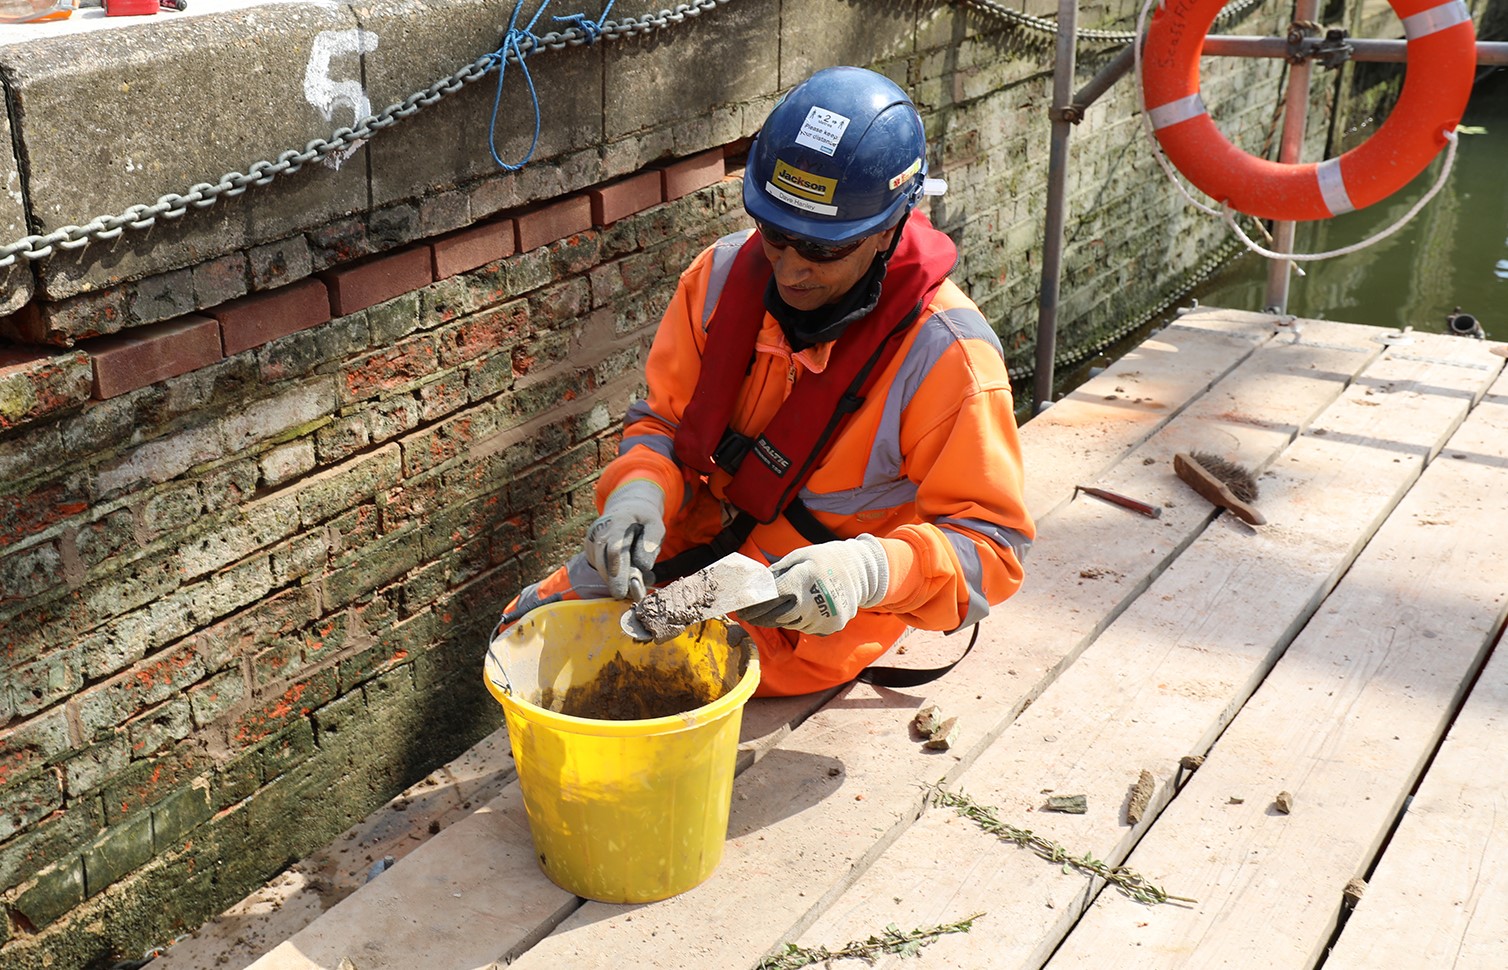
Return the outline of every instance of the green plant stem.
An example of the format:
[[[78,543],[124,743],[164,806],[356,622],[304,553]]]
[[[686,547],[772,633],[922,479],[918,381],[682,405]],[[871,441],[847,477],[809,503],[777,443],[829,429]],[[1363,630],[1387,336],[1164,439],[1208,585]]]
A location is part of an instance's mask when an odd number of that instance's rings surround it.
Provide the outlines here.
[[[789,942],[779,954],[767,956],[758,964],[757,970],[795,970],[826,961],[841,959],[863,959],[869,961],[880,954],[898,954],[904,957],[918,956],[921,948],[934,942],[943,935],[970,931],[974,921],[982,917],[985,913],[978,913],[953,923],[903,932],[894,924],[888,925],[880,936],[871,936],[863,942],[851,942],[834,951],[822,946],[805,948]]]
[[[928,802],[933,805],[953,808],[957,814],[974,822],[986,832],[1000,839],[1031,850],[1044,860],[1063,865],[1065,872],[1071,868],[1106,880],[1132,899],[1147,904],[1157,904],[1171,901],[1195,903],[1195,899],[1169,894],[1133,870],[1126,867],[1109,865],[1087,853],[1074,857],[1062,845],[1000,820],[993,807],[981,805],[962,792],[954,792],[935,784],[926,786]]]

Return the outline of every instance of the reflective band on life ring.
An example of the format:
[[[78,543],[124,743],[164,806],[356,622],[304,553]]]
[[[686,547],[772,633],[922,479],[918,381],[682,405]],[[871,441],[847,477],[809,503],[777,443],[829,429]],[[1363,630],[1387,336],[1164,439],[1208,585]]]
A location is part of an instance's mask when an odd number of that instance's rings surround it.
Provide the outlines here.
[[[1401,94],[1387,119],[1371,137],[1352,150],[1325,162],[1287,165],[1258,158],[1234,146],[1216,127],[1200,97],[1200,58],[1205,36],[1226,0],[1166,0],[1154,14],[1146,33],[1142,71],[1143,94],[1151,126],[1169,160],[1191,183],[1212,198],[1249,215],[1291,221],[1317,220],[1370,205],[1399,190],[1427,167],[1446,143],[1444,132],[1455,129],[1469,99],[1476,66],[1475,31],[1463,0],[1388,0],[1403,23],[1407,41],[1407,69]]]

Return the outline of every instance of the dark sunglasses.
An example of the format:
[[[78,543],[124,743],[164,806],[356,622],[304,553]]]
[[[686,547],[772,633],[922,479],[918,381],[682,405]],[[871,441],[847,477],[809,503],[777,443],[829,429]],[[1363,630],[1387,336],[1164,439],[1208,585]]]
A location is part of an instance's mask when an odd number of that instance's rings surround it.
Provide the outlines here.
[[[855,252],[864,241],[863,237],[852,242],[836,245],[827,244],[787,234],[764,224],[756,222],[757,229],[765,242],[778,249],[793,248],[803,259],[813,262],[828,262],[840,260]]]

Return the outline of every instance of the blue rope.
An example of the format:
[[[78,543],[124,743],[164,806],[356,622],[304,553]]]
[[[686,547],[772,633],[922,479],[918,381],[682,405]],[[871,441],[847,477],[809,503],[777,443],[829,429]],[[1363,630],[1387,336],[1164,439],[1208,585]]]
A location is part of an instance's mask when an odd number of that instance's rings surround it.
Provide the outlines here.
[[[524,0],[516,0],[503,40],[499,48],[488,56],[488,61],[498,66],[498,78],[489,126],[489,150],[495,162],[506,171],[518,171],[528,163],[537,148],[541,126],[541,108],[536,88],[526,64],[526,57],[540,49],[540,39],[533,31],[534,25],[549,6],[551,0],[544,0],[526,25],[521,28],[516,26]],[[504,87],[508,57],[510,52],[517,61],[526,81],[531,99],[534,117],[534,126],[530,145],[522,158],[516,163],[505,162],[498,154],[495,140],[497,119]],[[602,34],[602,27],[616,0],[610,0],[595,22],[582,13],[551,17],[556,22],[569,23],[586,34],[588,44],[594,43]],[[527,53],[522,49],[525,41],[530,47]]]
[[[596,21],[592,21],[583,13],[578,13],[553,17],[556,22],[568,23],[586,34],[586,43],[591,46],[602,34],[602,27],[616,0],[610,0]]]

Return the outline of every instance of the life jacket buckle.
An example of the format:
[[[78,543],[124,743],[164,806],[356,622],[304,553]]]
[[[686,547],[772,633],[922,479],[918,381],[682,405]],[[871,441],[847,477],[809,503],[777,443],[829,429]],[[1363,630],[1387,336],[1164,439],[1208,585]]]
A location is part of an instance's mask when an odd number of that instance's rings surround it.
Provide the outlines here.
[[[727,430],[711,457],[715,465],[731,474],[735,474],[754,443],[751,437]]]

